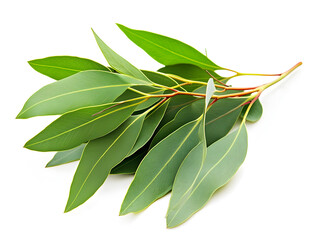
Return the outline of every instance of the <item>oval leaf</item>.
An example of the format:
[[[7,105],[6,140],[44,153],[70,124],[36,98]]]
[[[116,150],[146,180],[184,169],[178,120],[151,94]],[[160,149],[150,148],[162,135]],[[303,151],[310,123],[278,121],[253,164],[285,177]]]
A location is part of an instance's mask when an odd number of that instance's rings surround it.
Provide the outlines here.
[[[259,99],[257,99],[253,104],[246,118],[246,120],[253,123],[258,121],[261,117],[263,112],[263,108]],[[241,113],[241,117],[243,118],[247,109],[248,105],[246,105],[243,109]]]
[[[247,133],[245,125],[243,123],[239,129],[235,131],[216,142],[207,149],[207,156],[203,164],[201,158],[197,157],[196,152],[185,159],[178,172],[175,179],[168,211],[167,216],[167,227],[170,228],[175,227],[184,222],[207,203],[215,191],[227,183],[236,172],[245,159],[247,148]]]
[[[126,90],[129,86],[144,84],[144,82],[129,77],[103,71],[87,71],[81,72],[59,81],[50,84],[42,88],[34,94],[28,99],[20,113],[18,114],[17,118],[26,118],[43,115],[50,115],[63,114],[67,112],[86,107],[108,103],[113,101]]]
[[[198,51],[194,48],[178,40],[161,35],[145,31],[131,29],[120,24],[117,24],[118,26],[124,33],[128,38],[141,48],[149,55],[154,59],[160,63],[164,65],[170,65],[186,63],[187,64],[192,64],[201,67],[201,68],[213,70],[222,69],[210,60],[203,54]]]
[[[32,68],[38,72],[54,79],[59,80],[70,76],[82,71],[91,70],[97,70],[110,71],[108,68],[96,62],[89,59],[76,57],[72,56],[53,56],[45,58],[32,60],[28,62]]]
[[[69,197],[65,210],[67,212],[82,204],[92,196],[105,181],[112,168],[121,162],[130,151],[136,141],[146,114],[140,114],[142,115],[132,116],[113,132],[101,138],[90,141],[85,148],[71,185]]]

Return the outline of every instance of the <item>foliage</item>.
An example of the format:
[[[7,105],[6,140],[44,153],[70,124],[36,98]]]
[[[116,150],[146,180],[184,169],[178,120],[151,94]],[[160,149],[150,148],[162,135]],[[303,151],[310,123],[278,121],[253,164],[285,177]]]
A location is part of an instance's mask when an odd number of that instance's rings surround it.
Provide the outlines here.
[[[194,48],[180,41],[154,33],[131,29],[122,25],[118,25],[125,35],[154,59],[164,65],[156,72],[138,69],[114,51],[93,31],[97,43],[110,66],[105,66],[92,60],[70,56],[57,56],[29,61],[31,68],[57,81],[43,87],[31,96],[24,105],[17,118],[24,119],[36,116],[62,115],[24,145],[27,149],[39,151],[57,151],[54,157],[46,166],[51,167],[80,160],[72,182],[65,212],[70,211],[87,201],[100,187],[110,174],[135,174],[121,207],[120,215],[141,211],[172,190],[167,216],[167,227],[171,228],[180,225],[206,204],[216,190],[228,182],[244,161],[248,144],[245,121],[255,122],[260,119],[263,110],[259,97],[264,90],[281,80],[301,64],[299,63],[289,70],[280,74],[264,74],[242,73],[219,66]],[[278,76],[274,81],[255,87],[238,88],[227,85],[229,80],[242,75],[269,76]],[[228,70],[235,74],[229,77],[221,77],[216,70]],[[237,129],[232,130],[238,120],[240,122]]]

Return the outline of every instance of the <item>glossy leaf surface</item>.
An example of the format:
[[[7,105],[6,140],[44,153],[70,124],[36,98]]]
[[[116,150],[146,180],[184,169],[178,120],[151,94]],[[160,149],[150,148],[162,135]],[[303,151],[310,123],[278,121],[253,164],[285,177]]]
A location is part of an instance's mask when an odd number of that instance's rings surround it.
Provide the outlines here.
[[[142,80],[149,83],[150,81],[141,71],[126,60],[115,52],[102,41],[96,33],[92,30],[97,43],[103,54],[106,59],[112,68],[114,68],[117,72],[125,74]]]
[[[61,80],[47,85],[39,90],[28,99],[20,113],[18,114],[17,118],[26,118],[43,115],[52,115],[63,114],[67,112],[86,107],[108,103],[113,101],[129,87],[131,86],[144,84],[144,82],[133,78],[121,75],[103,71],[97,71],[93,70],[89,71],[80,72],[67,78]]]
[[[76,57],[72,56],[53,56],[45,58],[32,60],[28,62],[32,68],[38,72],[54,79],[59,80],[70,76],[82,71],[91,70],[98,70],[109,71],[108,68],[96,62],[89,59]]]
[[[215,191],[227,183],[236,172],[245,159],[247,148],[247,133],[245,125],[243,123],[238,130],[233,132],[225,137],[216,142],[207,149],[207,156],[203,164],[200,158],[195,153],[188,158],[185,159],[178,172],[175,180],[167,216],[167,227],[171,228],[179,225],[184,222],[207,203]]]
[[[186,63],[187,64],[192,64],[200,67],[205,69],[216,70],[222,68],[218,66],[210,60],[203,54],[198,51],[194,48],[178,40],[161,35],[145,31],[131,29],[120,24],[118,26],[125,34],[128,38],[141,48],[154,59],[160,63],[164,65],[170,65]]]
[[[52,167],[68,163],[79,160],[80,159],[84,148],[85,148],[86,144],[81,144],[81,145],[72,149],[64,151],[58,152],[55,155],[51,161],[50,160],[46,166],[47,167]]]
[[[113,132],[103,137],[90,141],[85,148],[71,185],[69,197],[65,210],[67,212],[75,208],[83,203],[93,195],[106,179],[112,168],[121,162],[130,151],[136,141],[146,114],[142,114],[140,115],[132,116]]]
[[[131,115],[140,102],[130,102],[111,107],[114,104],[109,104],[96,107],[85,108],[63,115],[48,126],[41,132],[25,144],[25,147],[32,150],[43,151],[61,151],[73,148],[89,140],[104,136],[115,129]],[[103,112],[94,116],[93,115],[109,107],[110,108]]]
[[[150,150],[141,163],[138,168],[133,181],[130,186],[121,207],[120,215],[124,215],[131,212],[138,212],[144,209],[153,202],[167,193],[171,188],[177,171],[182,161],[191,149],[198,144],[200,140],[199,131],[202,121],[202,117],[186,124],[174,132]]]

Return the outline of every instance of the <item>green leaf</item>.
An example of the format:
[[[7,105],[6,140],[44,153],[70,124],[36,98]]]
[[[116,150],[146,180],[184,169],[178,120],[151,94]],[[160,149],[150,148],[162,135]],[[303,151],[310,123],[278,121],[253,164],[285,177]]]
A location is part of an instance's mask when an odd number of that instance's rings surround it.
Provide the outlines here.
[[[263,108],[259,99],[257,99],[253,104],[246,118],[246,120],[253,123],[258,121],[261,117],[263,112]],[[243,109],[241,113],[241,117],[243,118],[247,109],[248,105],[246,105]]]
[[[131,155],[146,144],[150,139],[154,133],[160,122],[161,121],[169,103],[169,99],[148,114],[145,119],[144,123],[138,138],[134,146],[129,154],[130,155]]]
[[[140,115],[132,116],[113,132],[101,138],[90,141],[85,148],[71,185],[69,197],[65,210],[67,212],[82,204],[90,198],[104,182],[109,174],[112,168],[119,164],[131,150],[137,138],[146,114],[142,114]]]
[[[26,143],[25,147],[32,150],[41,151],[61,151],[71,149],[89,140],[104,136],[114,130],[130,116],[141,101],[136,101],[132,102],[129,102],[118,105],[110,104],[94,107],[86,108],[65,114],[53,122],[37,135]],[[103,110],[103,112],[94,116],[93,115]]]
[[[104,56],[112,68],[114,68],[117,72],[131,76],[149,83],[151,82],[141,71],[126,60],[115,52],[102,41],[96,33],[92,30],[97,43]]]
[[[207,149],[207,156],[204,162],[202,164],[202,159],[198,156],[200,153],[200,149],[195,149],[183,163],[179,169],[175,179],[167,216],[167,227],[170,228],[175,227],[186,221],[189,218],[206,204],[216,190],[226,184],[236,172],[245,159],[247,148],[247,133],[245,125],[243,123],[238,130],[233,132],[216,142]]]
[[[183,126],[174,132],[150,150],[141,163],[138,168],[133,181],[126,195],[121,207],[120,215],[124,215],[131,212],[138,212],[144,209],[157,199],[165,195],[171,189],[174,179],[174,178],[179,166],[190,150],[197,145],[200,140],[199,131],[203,117],[201,117]]]
[[[72,56],[53,56],[45,58],[32,60],[28,62],[32,68],[38,72],[54,79],[59,80],[70,76],[82,71],[91,70],[95,70],[110,71],[108,68],[96,62],[89,59],[76,57]]]
[[[142,85],[141,86],[137,86],[131,87],[128,89],[120,96],[115,100],[115,102],[119,102],[136,98],[141,97],[142,95],[134,91],[135,90],[141,91],[141,92],[149,94],[160,94],[164,93],[164,90],[160,90],[157,88],[152,86]],[[151,98],[150,98],[139,105],[138,106],[135,111],[139,111],[148,108],[153,105],[161,99],[162,98],[157,98],[153,97]]]
[[[232,99],[221,99],[214,103],[211,108],[207,111],[206,116],[206,120],[205,124],[207,147],[213,143],[227,134],[231,129],[237,120],[240,114],[243,107],[241,106],[246,100],[246,98],[234,98]],[[151,146],[152,147],[171,133],[183,125],[190,121],[192,121],[200,116],[202,112],[201,107],[203,104],[203,100],[198,100],[186,106],[179,110],[174,119],[164,125],[156,134],[152,141]]]
[[[161,73],[157,72],[150,71],[144,70],[141,71],[153,82],[159,84],[164,85],[168,87],[172,87],[178,85],[178,82],[175,80]]]
[[[128,38],[141,48],[149,55],[154,59],[160,63],[164,65],[170,65],[186,63],[187,64],[192,64],[201,67],[201,68],[213,70],[222,69],[210,60],[203,54],[198,51],[194,48],[178,40],[161,35],[145,31],[131,29],[120,24],[117,24],[119,28],[123,31]]]
[[[159,69],[158,71],[163,73],[176,75],[184,78],[196,81],[206,82],[209,80],[210,76],[201,68],[195,65],[189,64],[178,64],[174,65],[170,65]],[[217,73],[212,72],[215,76],[216,77],[221,78]]]
[[[54,115],[61,114],[82,108],[108,103],[112,102],[128,88],[131,86],[144,84],[144,82],[127,76],[101,71],[89,70],[91,71],[80,72],[64,79],[50,84],[42,88],[29,98],[20,112],[17,117],[21,119],[26,118],[43,115]]]
[[[52,167],[57,166],[75,161],[79,160],[81,157],[83,150],[86,145],[87,144],[81,144],[81,145],[72,149],[64,151],[58,152],[55,155],[52,160],[47,163],[46,167]]]
[[[132,155],[126,158],[111,170],[111,174],[134,174],[140,163],[147,153],[148,151],[148,146],[144,146],[139,150],[137,151]]]
[[[189,104],[199,99],[193,96],[189,95],[178,95],[171,98],[171,99],[167,109],[163,118],[159,126],[159,128],[160,128],[173,119],[178,111]]]

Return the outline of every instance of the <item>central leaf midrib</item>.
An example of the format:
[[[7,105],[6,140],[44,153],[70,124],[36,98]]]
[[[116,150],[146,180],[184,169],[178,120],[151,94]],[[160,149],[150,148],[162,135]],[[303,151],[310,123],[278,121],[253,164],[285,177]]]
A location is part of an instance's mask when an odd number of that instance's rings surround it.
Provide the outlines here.
[[[144,40],[152,44],[169,52],[173,54],[181,57],[193,62],[197,63],[202,64],[209,67],[216,67],[216,66],[209,64],[204,63],[191,58],[185,56],[178,53],[174,52],[151,41],[143,37],[138,35],[130,30],[127,30],[131,32],[131,34],[135,35],[135,36]]]
[[[83,69],[75,69],[62,67],[53,65],[49,65],[34,63],[35,62],[30,62],[31,65],[34,65],[42,67],[55,68],[64,70],[76,72],[83,71]]]
[[[90,91],[98,89],[108,88],[115,87],[127,86],[131,86],[133,84],[124,84],[120,85],[104,86],[103,86],[91,88],[83,89],[70,92],[61,94],[38,102],[38,103],[32,105],[19,114],[20,116],[24,114],[24,113],[32,108],[33,108],[38,105],[51,100],[61,97],[69,95],[74,94],[81,92]]]
[[[70,205],[69,208],[69,210],[74,203],[78,197],[81,191],[88,179],[91,174],[97,165],[109,150],[120,138],[136,121],[142,117],[143,117],[143,114],[142,114],[138,117],[127,126],[122,132],[112,143],[103,153],[99,159],[96,162],[91,169],[77,193],[74,199]]]
[[[134,199],[133,200],[123,211],[124,212],[142,195],[146,190],[156,179],[164,169],[170,162],[172,159],[176,154],[184,143],[194,130],[197,125],[198,125],[199,121],[198,119],[197,122],[191,130],[186,136],[176,150],[164,165],[160,170],[155,176],[152,180],[142,191],[138,196]],[[146,155],[145,158],[147,157]]]
[[[243,124],[242,124],[238,130],[238,132],[235,137],[232,143],[226,152],[220,159],[219,161],[212,166],[209,170],[202,178],[193,190],[188,196],[185,200],[184,203],[188,201],[193,194],[199,186],[210,173],[227,155],[232,148],[235,143],[236,142],[242,128]],[[173,218],[171,219],[170,224],[176,216],[182,208],[183,207],[179,208]],[[189,191],[189,190],[190,189],[186,190]]]
[[[93,122],[110,114],[117,112],[117,111],[125,109],[139,104],[140,103],[136,103],[120,108],[116,109],[98,117],[93,119],[78,126],[63,132],[59,134],[49,138],[43,140],[38,142],[27,145],[25,146],[27,147],[31,146],[47,141],[51,140],[69,132],[73,131],[84,126]]]

